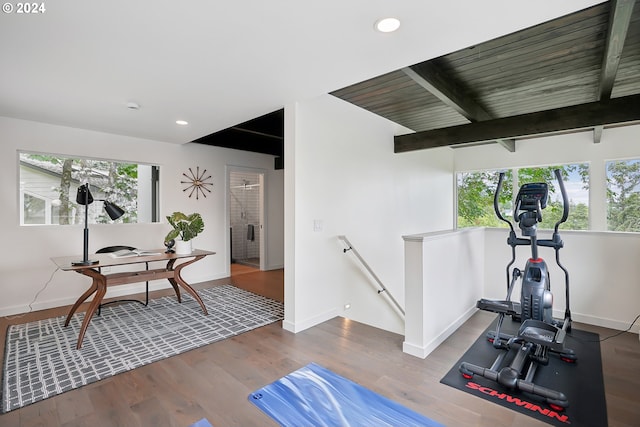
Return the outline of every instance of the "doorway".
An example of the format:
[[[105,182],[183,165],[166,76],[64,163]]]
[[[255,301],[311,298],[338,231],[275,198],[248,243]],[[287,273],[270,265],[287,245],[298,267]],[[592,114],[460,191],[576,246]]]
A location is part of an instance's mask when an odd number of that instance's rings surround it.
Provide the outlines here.
[[[230,245],[231,265],[233,270],[234,265],[246,269],[264,270],[264,237],[263,233],[264,213],[264,173],[239,169],[229,170],[229,203]]]

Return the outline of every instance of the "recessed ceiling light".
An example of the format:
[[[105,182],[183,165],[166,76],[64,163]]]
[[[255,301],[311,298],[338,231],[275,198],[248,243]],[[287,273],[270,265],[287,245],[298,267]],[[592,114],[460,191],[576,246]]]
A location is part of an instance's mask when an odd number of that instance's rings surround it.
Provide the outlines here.
[[[399,19],[395,18],[383,18],[376,21],[375,25],[375,29],[381,32],[387,33],[396,31],[400,27],[400,23]]]
[[[141,106],[137,103],[133,101],[129,101],[128,103],[127,101],[126,107],[131,110],[138,110],[140,107]]]
[[[184,126],[189,124],[188,123],[188,122],[184,120],[176,120],[176,124]]]

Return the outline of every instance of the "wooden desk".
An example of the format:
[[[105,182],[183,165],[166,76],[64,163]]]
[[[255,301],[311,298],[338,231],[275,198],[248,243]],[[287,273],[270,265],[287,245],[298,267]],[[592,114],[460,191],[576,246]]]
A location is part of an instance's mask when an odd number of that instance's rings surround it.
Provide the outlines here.
[[[180,287],[193,296],[202,308],[204,314],[208,315],[206,307],[198,294],[181,276],[181,271],[187,266],[215,252],[200,250],[195,250],[190,254],[164,253],[164,249],[152,250],[159,253],[158,255],[140,256],[121,258],[114,258],[109,253],[91,255],[98,263],[90,266],[72,265],[72,263],[82,258],[81,256],[70,256],[50,258],[61,270],[74,271],[92,278],[92,283],[89,289],[80,296],[69,312],[65,323],[67,327],[77,308],[91,295],[96,293],[86,312],[79,334],[77,345],[77,349],[81,348],[83,339],[87,328],[95,312],[100,305],[107,290],[108,286],[120,285],[167,278],[172,286],[179,302],[181,302]],[[166,267],[161,268],[137,271],[102,274],[100,268],[131,265],[159,261],[167,261]],[[187,258],[192,259],[174,266],[177,260]]]

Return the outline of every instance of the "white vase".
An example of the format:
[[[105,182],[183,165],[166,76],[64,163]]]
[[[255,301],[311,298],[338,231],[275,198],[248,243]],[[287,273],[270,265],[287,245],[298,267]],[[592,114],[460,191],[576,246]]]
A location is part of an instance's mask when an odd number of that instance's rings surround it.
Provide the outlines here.
[[[176,240],[176,244],[175,248],[176,254],[188,254],[192,253],[192,241],[190,240],[188,241]]]

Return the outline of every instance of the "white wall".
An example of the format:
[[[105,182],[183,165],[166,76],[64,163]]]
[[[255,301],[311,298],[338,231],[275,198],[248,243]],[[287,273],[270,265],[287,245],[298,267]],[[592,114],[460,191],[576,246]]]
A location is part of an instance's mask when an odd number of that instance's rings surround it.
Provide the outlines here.
[[[264,196],[266,201],[265,206],[265,234],[266,241],[264,266],[266,270],[280,269],[284,267],[284,170],[271,170],[265,175],[265,191]]]
[[[265,155],[196,144],[176,145],[117,135],[0,117],[0,202],[3,208],[0,232],[5,242],[4,254],[0,261],[1,280],[0,285],[0,315],[25,312],[39,290],[48,285],[33,305],[34,310],[70,304],[89,286],[89,279],[74,273],[58,271],[50,278],[56,268],[49,258],[82,253],[82,224],[73,226],[18,226],[18,173],[17,150],[23,150],[157,164],[160,165],[160,184],[161,224],[110,224],[90,226],[90,252],[111,244],[128,244],[143,248],[160,248],[169,229],[164,217],[177,209],[186,213],[201,212],[205,223],[205,231],[195,239],[194,246],[217,253],[185,269],[185,279],[193,283],[229,276],[228,239],[225,166],[231,164],[268,170],[267,179],[270,197],[267,201],[267,211],[274,229],[266,231],[275,238],[269,247],[269,260],[272,265],[283,264],[283,247],[277,244],[283,240],[277,235],[282,233],[283,202],[282,195],[283,179],[282,171],[273,171],[273,157]],[[183,192],[182,173],[197,166],[207,169],[213,176],[213,193],[197,201]],[[107,296],[141,291],[141,285],[126,285],[112,288]],[[154,283],[152,288],[167,287],[163,282]]]
[[[477,300],[483,296],[485,257],[484,228],[459,230],[404,236],[405,246],[406,323],[403,351],[423,359],[475,313]]]
[[[622,330],[626,329],[640,312],[640,287],[637,279],[640,275],[640,234],[605,232],[606,228],[605,177],[605,161],[615,159],[640,158],[640,146],[637,142],[640,135],[640,125],[604,130],[602,142],[594,145],[591,132],[539,138],[516,142],[516,153],[510,153],[496,145],[463,148],[455,150],[456,171],[461,171],[537,165],[584,162],[590,163],[590,216],[592,231],[573,232],[560,230],[565,244],[561,252],[561,260],[570,273],[571,309],[574,320]],[[486,237],[485,297],[503,299],[506,293],[506,275],[504,269],[511,255],[510,249],[506,243],[507,231],[503,229],[487,229]],[[555,265],[553,250],[542,247],[540,254],[550,266],[551,282],[554,298],[555,316],[562,316],[565,302],[563,273]],[[526,247],[520,247],[518,260],[515,265],[522,269],[529,254]],[[548,232],[540,231],[540,238],[549,238]],[[633,331],[638,331],[640,325],[636,325]],[[516,300],[520,293],[513,293]]]
[[[400,154],[393,154],[393,137],[397,125],[326,94],[326,96],[285,107],[285,329],[299,331],[337,315],[341,315],[375,326],[402,333],[405,327],[396,312],[372,286],[372,281],[350,253],[343,253],[344,244],[336,238],[345,234],[400,304],[404,304],[404,282],[403,235],[451,228],[453,219],[453,152],[447,148]],[[347,302],[352,306],[347,312],[342,309]],[[322,229],[314,232],[314,222]]]

